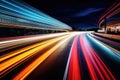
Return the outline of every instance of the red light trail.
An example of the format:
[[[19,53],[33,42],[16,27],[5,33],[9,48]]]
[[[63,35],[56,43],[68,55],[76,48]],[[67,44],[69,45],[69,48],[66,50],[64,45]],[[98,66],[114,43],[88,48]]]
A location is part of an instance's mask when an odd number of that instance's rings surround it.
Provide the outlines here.
[[[16,37],[12,39],[5,41],[1,41],[0,44],[4,44],[5,45],[1,47],[1,51],[3,47],[5,47],[7,51],[8,50],[11,52],[1,54],[0,59],[0,73],[1,79],[6,80],[12,79],[17,80],[29,79],[30,76],[33,79],[44,79],[42,80],[51,79],[55,79],[57,80],[59,78],[65,80],[87,80],[85,79],[92,80],[114,80],[119,79],[119,73],[120,61],[120,57],[119,53],[120,51],[109,45],[105,43],[107,42],[111,43],[110,44],[118,46],[116,42],[95,36],[90,34],[90,32],[87,33],[83,32],[69,32],[71,33],[67,33],[58,35],[59,34],[54,35],[54,37],[51,37],[52,34],[48,36],[48,34],[45,38],[43,34],[43,36],[33,36],[25,37],[20,39]],[[7,49],[7,46],[12,46],[9,44],[13,43],[20,42],[22,41],[20,40],[28,42],[33,40],[33,44],[27,45],[29,46],[24,46],[15,50]],[[34,38],[39,41],[40,39],[40,42],[38,42],[34,43],[34,42]],[[38,69],[42,67],[42,71]],[[45,40],[46,41],[41,41],[41,39]],[[52,62],[52,65],[48,64]],[[70,44],[66,42],[71,42]],[[59,66],[59,68],[57,67],[55,66]],[[64,48],[61,47],[65,46],[64,47]],[[45,70],[47,69],[48,71]],[[12,76],[10,77],[7,76]]]
[[[80,68],[79,64],[80,66],[79,62],[78,53],[77,45],[78,39],[79,36],[76,36],[74,40],[73,47],[71,52],[71,56],[68,70],[68,80],[81,80]]]
[[[114,80],[115,80],[114,76],[112,74],[103,62],[100,58],[101,57],[98,57],[97,53],[91,48],[90,44],[86,41],[85,36],[86,35],[81,35],[80,40],[82,50],[87,64],[91,77],[92,80],[98,80],[99,78],[103,80],[111,80],[109,79]]]

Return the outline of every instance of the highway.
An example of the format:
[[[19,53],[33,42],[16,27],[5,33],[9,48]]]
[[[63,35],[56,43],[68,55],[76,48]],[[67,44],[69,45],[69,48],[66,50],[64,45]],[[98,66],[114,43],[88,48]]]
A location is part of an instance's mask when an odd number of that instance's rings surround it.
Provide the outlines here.
[[[38,35],[20,36],[12,37],[0,38],[0,80],[120,80],[120,42],[113,41],[99,36],[92,34],[92,32],[65,32],[63,33],[46,34]]]

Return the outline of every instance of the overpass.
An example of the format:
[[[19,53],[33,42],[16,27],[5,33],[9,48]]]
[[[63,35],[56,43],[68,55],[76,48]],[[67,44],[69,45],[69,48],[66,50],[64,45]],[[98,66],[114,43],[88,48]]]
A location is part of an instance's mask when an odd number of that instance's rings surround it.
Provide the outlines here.
[[[119,33],[120,31],[120,2],[116,2],[106,10],[100,18],[98,22],[99,29],[104,29],[106,33],[112,32]],[[116,20],[115,18],[116,16]],[[113,20],[113,18],[114,18],[114,19]]]

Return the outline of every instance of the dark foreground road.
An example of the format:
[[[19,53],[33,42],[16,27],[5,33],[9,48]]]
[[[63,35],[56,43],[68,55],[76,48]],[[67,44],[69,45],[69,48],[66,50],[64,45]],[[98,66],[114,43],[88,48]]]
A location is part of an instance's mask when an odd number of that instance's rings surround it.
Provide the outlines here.
[[[51,80],[120,80],[120,43],[118,42],[113,41],[94,35],[89,32],[69,32],[67,33],[54,34],[44,35],[34,35],[30,36],[18,37],[0,38],[0,80]]]

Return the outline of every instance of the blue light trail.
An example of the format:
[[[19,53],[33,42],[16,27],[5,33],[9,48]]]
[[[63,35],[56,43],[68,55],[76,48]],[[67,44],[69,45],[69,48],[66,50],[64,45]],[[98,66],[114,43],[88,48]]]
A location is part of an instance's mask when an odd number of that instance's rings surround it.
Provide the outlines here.
[[[71,30],[71,27],[68,25],[64,23],[62,23],[62,22],[51,17],[36,9],[25,3],[21,1],[17,1],[13,0],[9,1],[10,0],[1,0],[0,5],[0,16],[1,20],[0,21],[2,23],[8,23],[15,24],[20,25],[18,24],[25,26],[23,25],[27,26],[25,25],[29,26],[33,26],[43,28],[48,28],[63,29],[67,29]]]

